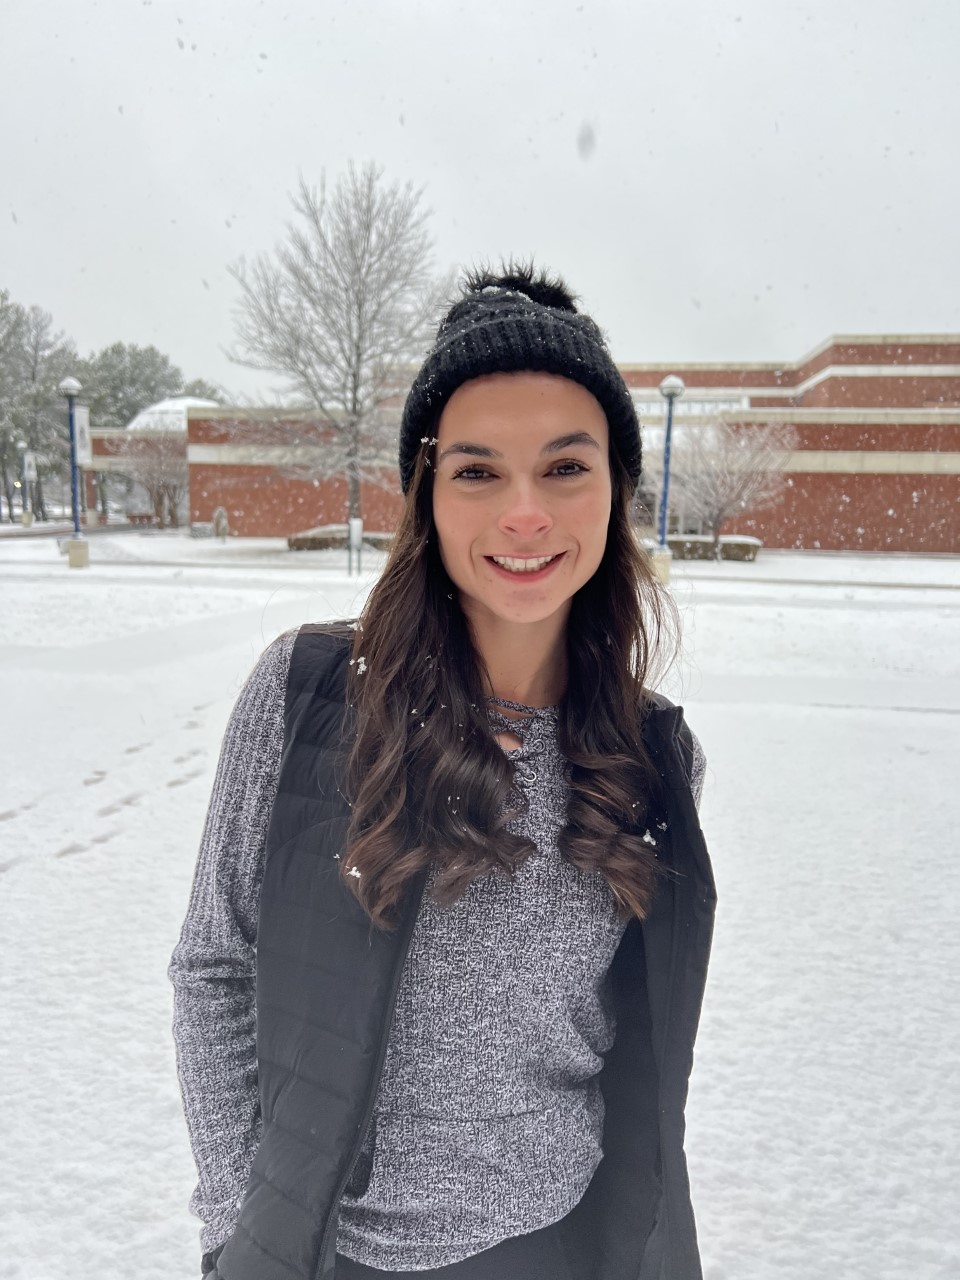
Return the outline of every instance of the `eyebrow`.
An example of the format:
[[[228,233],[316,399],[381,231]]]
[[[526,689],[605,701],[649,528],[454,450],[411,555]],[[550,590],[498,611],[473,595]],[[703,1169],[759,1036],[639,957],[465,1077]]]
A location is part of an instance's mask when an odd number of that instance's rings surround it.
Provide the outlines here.
[[[594,437],[584,430],[563,435],[546,443],[540,451],[540,456],[561,451],[577,445],[584,445],[599,450],[600,446]],[[456,442],[447,447],[439,456],[437,460],[438,464],[449,455],[458,454],[486,458],[503,458],[502,453],[489,447],[468,442]]]

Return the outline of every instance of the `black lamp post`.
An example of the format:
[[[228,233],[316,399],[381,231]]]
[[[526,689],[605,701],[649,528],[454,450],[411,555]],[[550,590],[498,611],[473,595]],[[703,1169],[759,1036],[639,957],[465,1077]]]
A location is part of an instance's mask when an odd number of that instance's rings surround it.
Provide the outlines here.
[[[660,552],[666,552],[666,532],[670,474],[670,459],[672,422],[674,403],[685,392],[685,384],[677,375],[667,375],[660,384],[659,389],[667,401],[667,418],[664,447],[663,480],[659,518],[658,545]]]
[[[75,402],[82,389],[79,380],[69,375],[63,379],[59,385],[60,392],[67,399],[69,426],[71,481],[71,504],[75,538],[82,537],[80,525],[79,478],[77,459],[75,415]]]

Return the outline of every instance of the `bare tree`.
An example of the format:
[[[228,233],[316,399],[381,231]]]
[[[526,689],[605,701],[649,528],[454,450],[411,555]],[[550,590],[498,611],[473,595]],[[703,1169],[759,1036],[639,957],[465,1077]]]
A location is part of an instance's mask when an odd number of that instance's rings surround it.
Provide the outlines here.
[[[696,516],[709,529],[714,541],[714,555],[719,559],[721,533],[725,524],[736,516],[775,505],[786,486],[785,469],[798,440],[794,426],[784,423],[745,424],[717,419],[701,425],[684,424],[677,429],[672,450],[670,491],[689,514]],[[655,472],[662,474],[662,459],[656,450],[649,450],[651,465]]]
[[[384,183],[381,170],[372,164],[358,171],[351,165],[329,195],[323,182],[318,193],[302,180],[292,203],[301,225],[291,226],[271,257],[260,255],[249,268],[243,259],[230,269],[242,292],[235,309],[237,339],[229,358],[247,367],[283,375],[286,393],[304,413],[295,423],[288,412],[271,420],[258,415],[257,439],[288,446],[284,470],[321,478],[346,473],[348,484],[348,516],[359,516],[361,479],[382,483],[383,469],[395,461],[397,414],[387,406],[404,391],[404,369],[424,351],[446,282],[437,282],[432,273],[432,244],[420,190]]]
[[[188,492],[189,478],[185,437],[181,433],[169,431],[145,431],[128,434],[122,454],[124,472],[147,491],[159,528],[180,527],[180,509]]]

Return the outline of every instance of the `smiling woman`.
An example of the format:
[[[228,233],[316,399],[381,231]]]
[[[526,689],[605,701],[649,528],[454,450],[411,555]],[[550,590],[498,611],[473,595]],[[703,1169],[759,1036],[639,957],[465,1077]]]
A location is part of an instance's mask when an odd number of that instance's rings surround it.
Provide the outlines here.
[[[201,1180],[193,1204],[204,1219],[205,1270],[226,1280],[364,1280],[403,1273],[438,1280],[699,1280],[700,1266],[683,1149],[684,1105],[711,938],[714,884],[696,810],[704,758],[680,711],[650,690],[669,635],[670,606],[635,539],[629,513],[641,466],[639,431],[630,396],[593,321],[579,313],[563,283],[518,268],[468,277],[408,395],[400,436],[404,516],[386,567],[357,622],[304,627],[268,648],[242,696],[228,728],[187,920],[172,965],[181,1084]]]
[[[596,572],[604,553],[611,508],[611,486],[606,418],[597,400],[579,384],[550,373],[519,372],[489,375],[467,381],[453,393],[440,418],[433,492],[433,515],[443,567],[459,591],[459,600],[494,681],[493,693],[523,702],[557,701],[567,680],[562,642],[573,596]],[[524,651],[528,671],[518,669],[518,646]],[[540,661],[539,674],[528,664]],[[464,455],[478,460],[465,466]],[[555,687],[543,687],[548,676]]]

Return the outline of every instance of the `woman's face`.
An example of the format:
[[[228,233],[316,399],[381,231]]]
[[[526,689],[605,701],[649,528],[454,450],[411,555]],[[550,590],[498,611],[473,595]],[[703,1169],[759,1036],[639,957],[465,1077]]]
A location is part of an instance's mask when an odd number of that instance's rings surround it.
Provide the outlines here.
[[[573,596],[597,570],[604,552],[611,509],[611,479],[608,458],[608,426],[600,403],[580,384],[552,374],[524,372],[489,375],[465,382],[453,393],[440,418],[434,459],[433,514],[443,566],[459,591],[464,613],[475,622],[537,623],[549,618],[566,619]]]

